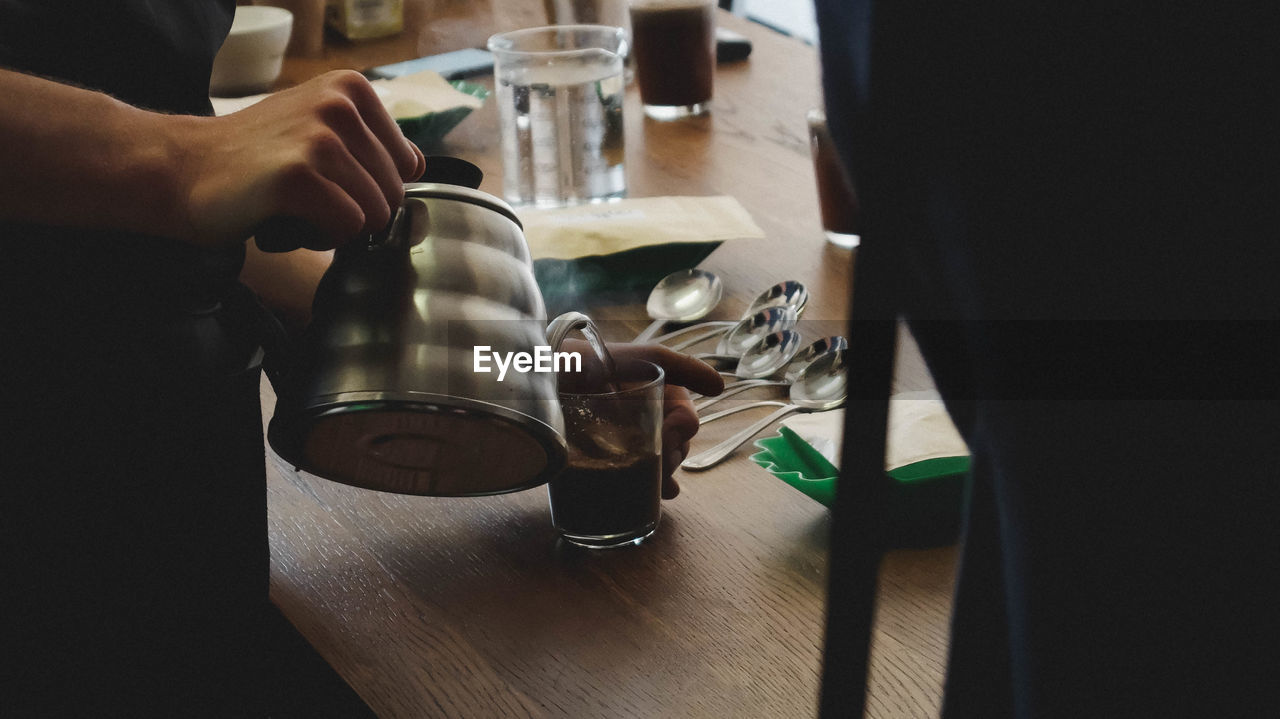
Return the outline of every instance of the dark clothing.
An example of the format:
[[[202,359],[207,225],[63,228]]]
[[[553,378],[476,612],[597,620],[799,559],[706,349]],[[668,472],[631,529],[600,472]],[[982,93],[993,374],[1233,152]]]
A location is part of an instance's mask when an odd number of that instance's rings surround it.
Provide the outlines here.
[[[1163,5],[1141,11],[1112,4],[920,3],[818,0],[828,121],[859,192],[865,228],[857,273],[885,272],[889,311],[906,317],[974,457],[965,543],[953,624],[944,713],[948,717],[1245,716],[1255,707],[1277,706],[1274,556],[1280,450],[1280,398],[1273,358],[1280,322],[1279,255],[1274,146],[1274,26],[1252,8]],[[868,444],[848,436],[850,453]]]
[[[0,453],[0,705],[5,716],[359,716],[368,711],[270,605],[265,473],[260,412],[256,299],[237,281],[244,247],[204,251],[165,238],[1,222],[3,374],[3,449]],[[0,1],[0,66],[105,92],[137,106],[172,113],[209,114],[209,68],[233,17],[232,0],[134,0],[118,2]],[[68,179],[66,203],[95,190]]]
[[[0,0],[0,65],[104,92],[129,104],[153,110],[185,114],[209,114],[208,84],[212,61],[228,32],[236,3],[232,0],[115,0],[108,2],[57,0]]]
[[[0,0],[0,66],[102,92],[133,105],[166,113],[212,115],[207,82],[213,59],[228,31],[235,5],[233,0],[78,2],[67,0]],[[236,278],[243,260],[243,247],[214,250],[199,249],[168,240],[94,231],[0,225],[5,237],[6,265],[23,267],[23,274],[42,273],[46,276],[30,280],[34,286],[44,286],[56,297],[67,291],[75,293],[77,302],[109,297],[111,306],[135,303],[168,311],[209,307]],[[94,191],[67,177],[66,203],[75,203],[77,195]],[[21,168],[5,168],[4,172],[20,172]]]

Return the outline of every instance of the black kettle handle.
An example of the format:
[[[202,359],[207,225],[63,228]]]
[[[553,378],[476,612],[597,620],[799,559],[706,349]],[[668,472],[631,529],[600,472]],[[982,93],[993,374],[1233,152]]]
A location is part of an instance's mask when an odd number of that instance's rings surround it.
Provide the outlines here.
[[[310,223],[299,218],[286,216],[273,216],[258,225],[253,233],[258,248],[264,252],[276,253],[292,251],[304,247],[321,247],[319,231]],[[475,165],[463,159],[450,156],[440,155],[426,158],[426,169],[420,182],[457,185],[477,190],[483,179],[483,172]]]
[[[472,163],[457,157],[442,155],[426,157],[426,168],[420,182],[456,185],[478,190],[484,176],[480,168]]]
[[[289,252],[304,247],[316,245],[320,233],[312,224],[299,218],[286,216],[273,216],[263,222],[252,232],[258,248],[264,252],[273,253]]]

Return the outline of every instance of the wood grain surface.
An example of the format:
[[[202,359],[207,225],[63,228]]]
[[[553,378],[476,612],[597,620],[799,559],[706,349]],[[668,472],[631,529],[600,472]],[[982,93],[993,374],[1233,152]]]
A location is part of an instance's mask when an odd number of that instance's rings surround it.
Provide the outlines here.
[[[707,473],[678,473],[682,495],[666,503],[659,532],[638,549],[591,552],[562,545],[551,530],[545,489],[487,498],[445,499],[400,496],[350,488],[298,472],[268,453],[273,600],[381,717],[813,717],[820,675],[829,513],[825,508],[763,472],[742,451]],[[766,241],[725,243],[701,265],[722,276],[728,294],[712,317],[734,320],[758,291],[781,279],[799,279],[813,292],[804,327],[806,336],[844,333],[854,256],[822,240],[804,112],[820,103],[817,54],[804,44],[721,12],[718,20],[754,41],[748,62],[719,66],[711,115],[667,124],[643,118],[634,86],[628,89],[625,120],[628,181],[631,196],[727,194],[738,198],[765,231]],[[936,716],[941,693],[956,549],[893,552],[883,564],[870,684],[870,717]],[[406,0],[406,31],[397,37],[357,45],[330,40],[321,57],[289,59],[282,87],[331,68],[361,68],[481,44],[492,32],[545,23],[541,2]],[[432,151],[454,154],[482,166],[485,191],[501,194],[496,105],[488,101]],[[641,297],[634,302],[581,308],[604,320],[613,339],[626,339],[647,324]],[[905,334],[897,385],[904,390],[930,386],[929,377]],[[694,442],[694,452],[727,436],[756,414],[706,426]],[[271,417],[275,397],[264,382],[264,417]],[[746,397],[779,397],[762,390]]]

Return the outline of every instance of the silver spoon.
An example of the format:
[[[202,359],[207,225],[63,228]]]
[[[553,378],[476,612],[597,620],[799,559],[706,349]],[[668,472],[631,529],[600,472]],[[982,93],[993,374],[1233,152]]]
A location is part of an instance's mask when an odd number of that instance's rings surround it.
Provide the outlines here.
[[[794,383],[799,377],[803,370],[823,355],[848,348],[848,340],[842,336],[829,336],[813,341],[795,356],[785,372],[784,377],[786,381]]]
[[[782,306],[790,306],[796,309],[797,314],[801,314],[807,304],[809,293],[806,287],[800,281],[790,280],[777,283],[760,294],[751,304],[744,315],[751,315],[767,307]]]
[[[787,329],[765,335],[743,353],[737,364],[735,371],[736,376],[744,380],[757,379],[770,376],[789,364],[800,350],[803,339],[800,333],[794,330]]]
[[[783,330],[793,329],[799,319],[796,312],[792,307],[769,307],[739,321],[721,335],[715,352],[706,354],[701,358],[710,359],[738,359],[754,344],[766,335]],[[707,336],[700,336],[672,346],[673,350],[682,350],[720,333],[719,331]]]
[[[694,331],[701,331],[710,328],[717,328],[712,331],[703,333],[697,341],[708,339],[723,333],[726,329],[738,323],[734,320],[715,320],[689,325],[672,331],[652,339],[651,343],[663,344],[671,340]]]
[[[710,272],[694,268],[671,273],[658,282],[647,299],[646,310],[653,322],[635,338],[634,342],[646,342],[656,335],[666,322],[688,322],[702,318],[718,305],[723,295],[723,286],[718,276]]]
[[[772,375],[787,365],[797,353],[803,340],[801,335],[793,330],[781,330],[763,336],[736,360],[736,369],[732,376],[747,379],[766,377]],[[729,359],[729,356],[710,353],[695,354],[693,358],[717,360]]]
[[[803,312],[809,297],[808,290],[799,281],[783,281],[766,289],[752,301],[742,319],[754,316],[763,310],[773,307],[792,307],[798,316]],[[696,324],[673,331],[655,339],[656,343],[663,343],[694,330],[703,330],[709,328],[715,328],[682,345],[686,347],[722,334],[727,330],[723,328],[733,326],[733,322],[716,321]]]
[[[747,377],[738,372],[737,376],[743,379],[725,385],[721,394],[695,405],[695,410],[699,412],[723,399],[757,387],[770,386],[788,386],[795,382],[801,372],[810,364],[823,354],[847,348],[847,340],[840,336],[830,336],[815,341],[796,354],[789,364],[782,380],[758,379],[772,374]]]
[[[775,407],[782,407],[787,406],[786,402],[774,400],[762,400],[764,401],[753,402],[737,405],[715,412],[704,417],[699,417],[699,424],[704,425],[742,411],[770,406]]]
[[[731,437],[707,450],[686,459],[681,465],[685,470],[705,470],[719,463],[743,444],[776,421],[796,411],[812,412],[825,411],[837,408],[844,404],[847,392],[847,379],[845,370],[846,348],[822,355],[802,371],[790,390],[791,404],[785,405]]]
[[[828,336],[814,341],[801,350],[791,359],[783,376],[783,381],[759,379],[770,375],[762,375],[746,376],[740,373],[722,373],[739,377],[740,381],[727,384],[724,389],[731,389],[738,386],[748,384],[789,384],[795,381],[801,371],[819,356],[828,352],[849,347],[847,340],[841,336]]]

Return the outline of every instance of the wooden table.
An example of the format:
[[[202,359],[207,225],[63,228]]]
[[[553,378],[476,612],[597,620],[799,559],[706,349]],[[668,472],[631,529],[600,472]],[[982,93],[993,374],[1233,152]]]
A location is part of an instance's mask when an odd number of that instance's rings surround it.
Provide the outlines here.
[[[825,508],[763,472],[741,451],[723,465],[699,474],[679,473],[682,496],[665,504],[663,523],[641,548],[593,553],[559,545],[550,526],[545,490],[485,498],[451,499],[408,497],[354,489],[303,474],[268,454],[273,600],[381,717],[802,717],[815,715],[820,674],[829,514]],[[754,40],[750,60],[718,69],[712,115],[669,124],[643,118],[634,86],[626,98],[627,169],[631,196],[730,194],[746,207],[769,238],[761,242],[727,242],[701,265],[724,278],[728,295],[712,317],[733,320],[759,290],[781,279],[801,279],[814,293],[805,318],[806,335],[844,333],[853,257],[823,242],[803,114],[820,101],[816,53],[803,44],[721,12],[720,22]],[[944,671],[955,549],[893,552],[883,563],[868,712],[880,718],[936,715]],[[541,3],[406,0],[406,31],[394,38],[354,46],[330,40],[322,57],[290,59],[281,82],[286,86],[333,67],[360,68],[482,44],[491,32],[546,23]],[[487,173],[483,190],[501,194],[496,105],[490,101],[448,136],[441,150],[475,162]],[[634,333],[646,324],[641,298],[636,304],[586,310]],[[899,388],[929,387],[928,375],[909,344],[899,363]],[[709,424],[695,441],[695,451],[725,437],[741,422]],[[269,418],[275,398],[266,388],[263,413]]]

